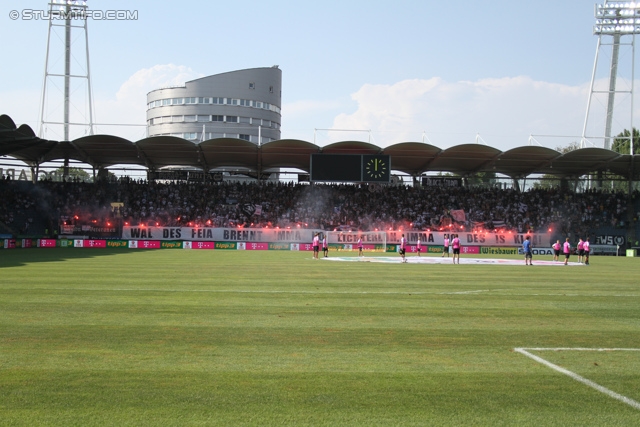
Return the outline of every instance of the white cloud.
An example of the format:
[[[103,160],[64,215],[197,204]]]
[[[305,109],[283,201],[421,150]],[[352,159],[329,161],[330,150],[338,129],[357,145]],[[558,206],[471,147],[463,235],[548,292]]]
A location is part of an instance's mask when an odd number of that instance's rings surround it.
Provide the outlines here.
[[[578,140],[584,123],[589,84],[574,86],[538,81],[523,76],[452,82],[439,77],[407,80],[388,85],[366,84],[348,98],[297,101],[283,105],[283,138],[298,138],[323,145],[342,140],[368,140],[381,146],[410,141],[422,141],[424,131],[425,141],[442,148],[475,141],[477,133],[488,145],[504,150],[528,144],[529,135],[533,134],[542,145],[552,148]],[[112,134],[136,141],[145,136],[146,96],[149,91],[163,87],[179,85],[202,76],[186,66],[164,64],[138,70],[124,82],[116,93],[94,92],[96,123],[135,124],[142,125],[137,127],[115,126],[98,126],[96,133]],[[9,114],[18,124],[27,123],[38,131],[37,119],[40,94],[35,90],[28,93],[4,92],[0,98],[0,113]],[[348,130],[365,129],[372,132],[314,131],[316,127]],[[602,100],[594,100],[591,110],[602,117]],[[614,122],[614,134],[629,127],[624,123]],[[589,120],[595,126],[602,126],[604,120],[597,116]],[[616,98],[617,112],[625,110],[620,98]],[[590,125],[587,134],[602,134]],[[598,87],[609,83],[598,81]],[[571,136],[567,138],[554,137],[562,135]],[[640,108],[634,116],[640,117]],[[622,120],[629,117],[625,111]]]
[[[527,144],[529,134],[548,135],[552,134],[571,135],[581,135],[587,97],[589,89],[588,85],[572,86],[536,81],[526,77],[514,77],[473,81],[448,82],[441,78],[406,80],[390,85],[364,85],[351,97],[357,104],[357,110],[351,114],[341,113],[334,119],[333,127],[337,129],[371,129],[375,144],[383,146],[410,141],[421,141],[424,132],[429,141],[438,147],[445,148],[453,145],[475,142],[476,133],[489,145],[503,150]],[[550,141],[549,146],[554,149],[556,142]],[[344,139],[344,135],[337,134],[338,139]]]
[[[202,77],[204,75],[195,72],[189,67],[171,64],[155,65],[155,66],[137,71],[122,84],[114,97],[98,98],[95,104],[95,110],[98,123],[123,124],[135,124],[146,125],[147,93],[153,90],[165,87],[183,85],[187,81]],[[146,130],[143,126],[138,127],[122,126],[98,126],[97,133],[106,133],[116,135],[136,141],[144,137]]]
[[[37,134],[39,125],[39,111],[41,100],[41,93],[38,89],[26,91],[20,90],[5,91],[0,94],[0,114],[5,114],[11,117],[17,126],[24,124],[29,125]]]
[[[318,100],[300,100],[282,105],[282,131],[281,138],[286,139],[297,139],[316,143],[319,145],[327,145],[322,142],[327,139],[327,133],[322,130],[316,130],[330,127],[334,117],[338,114],[348,109],[353,109],[354,105],[353,101],[347,97],[340,99]],[[316,140],[317,136],[321,140]],[[329,143],[333,141],[325,141]]]
[[[128,126],[96,126],[95,133],[111,134],[136,141],[144,137],[146,132],[146,96],[149,91],[169,86],[183,85],[187,81],[204,76],[185,66],[170,64],[163,64],[137,71],[122,84],[116,94],[104,93],[94,89],[94,123],[125,124],[138,124],[138,127]],[[38,134],[39,130],[39,114],[41,95],[39,91],[34,90],[27,92],[3,92],[0,98],[0,114],[8,114],[18,125],[27,124]],[[62,96],[59,86],[50,83],[48,93],[48,106],[46,119],[52,121],[62,115]],[[77,106],[78,102],[82,104],[86,102],[86,88],[78,84],[81,90],[73,90],[72,107],[71,113],[75,114],[78,109],[83,111],[83,114],[74,116],[72,121],[81,122],[88,122],[88,108],[84,105]],[[59,140],[62,136],[61,126],[48,124],[45,137]],[[87,130],[72,126],[70,134],[71,140],[83,136]]]
[[[118,100],[125,100],[133,96],[145,95],[143,106],[146,105],[146,94],[153,90],[167,87],[184,85],[185,82],[205,76],[202,74],[196,73],[190,68],[185,66],[169,64],[157,65],[147,69],[142,69],[133,74],[120,88],[116,96]]]
[[[311,114],[325,113],[329,111],[340,109],[343,105],[340,101],[336,100],[321,101],[307,100],[302,100],[284,104],[282,107],[283,114],[288,120],[302,118]]]

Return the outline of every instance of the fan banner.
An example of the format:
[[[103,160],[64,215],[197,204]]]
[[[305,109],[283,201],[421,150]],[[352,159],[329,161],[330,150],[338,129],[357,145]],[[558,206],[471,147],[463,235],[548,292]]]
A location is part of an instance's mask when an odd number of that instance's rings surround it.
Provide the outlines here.
[[[466,216],[464,210],[451,210],[450,213],[451,217],[457,222],[465,222],[466,220]]]
[[[349,231],[339,232],[315,229],[231,228],[173,227],[123,227],[122,239],[143,241],[148,240],[161,241],[168,240],[230,242],[273,243],[287,243],[308,244],[312,242],[315,233],[319,233],[321,238],[326,235],[329,244],[347,244],[356,245],[360,238],[363,244],[398,244],[403,234],[408,244],[415,245],[419,239],[423,246],[443,246],[445,238],[452,239],[454,234],[458,235],[462,246],[521,246],[528,235],[534,247],[549,247],[551,243],[551,233],[475,232],[413,231],[388,231],[366,232]]]
[[[552,236],[550,233],[515,233],[511,232],[499,233],[481,232],[483,233],[463,232],[456,233],[448,232],[410,231],[404,233],[400,231],[387,231],[387,244],[395,244],[399,243],[403,233],[409,244],[415,244],[419,238],[422,245],[444,245],[444,238],[452,239],[457,234],[462,246],[518,246],[522,244],[527,236],[529,236],[533,246],[540,246],[549,247]]]
[[[122,234],[122,239],[147,240],[178,240],[201,241],[259,242],[273,242],[306,243],[311,242],[315,233],[323,233],[323,230],[305,229],[241,228],[183,227],[138,227],[124,226]]]

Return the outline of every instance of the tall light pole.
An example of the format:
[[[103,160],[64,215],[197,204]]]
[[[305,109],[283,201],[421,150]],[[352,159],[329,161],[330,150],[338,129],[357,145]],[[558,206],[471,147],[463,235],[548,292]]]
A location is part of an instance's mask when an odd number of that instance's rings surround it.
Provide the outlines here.
[[[585,120],[583,130],[581,145],[582,148],[588,140],[587,127],[594,95],[602,94],[606,96],[606,114],[604,128],[604,149],[611,149],[612,143],[612,130],[617,94],[630,94],[629,129],[632,139],[633,131],[633,106],[634,86],[635,36],[640,33],[640,2],[626,2],[606,0],[604,4],[595,5],[595,14],[596,22],[593,28],[593,33],[598,36],[598,40]],[[620,74],[619,65],[620,47],[625,45],[631,48],[630,89],[618,89],[617,81]],[[611,59],[609,70],[609,83],[607,90],[596,90],[595,86],[598,61],[601,50],[610,49]],[[633,154],[633,144],[630,143],[631,150],[630,154]]]
[[[90,72],[87,24],[87,0],[50,0],[48,17],[49,25],[43,87],[41,100],[39,137],[46,138],[46,125],[62,126],[62,135],[56,137],[66,141],[70,140],[70,126],[82,126],[86,128],[86,133],[93,134],[93,104]],[[71,119],[72,94],[71,83],[72,79],[81,79],[86,81],[88,104],[88,116],[76,122]],[[85,52],[83,56],[85,60],[85,69],[78,72],[72,72],[72,32],[75,28],[84,31]],[[64,67],[62,71],[53,69],[58,61],[51,58],[52,32],[55,27],[64,27]],[[55,84],[56,79],[63,79],[62,103],[52,100],[52,104],[57,105],[62,104],[62,114],[57,111],[51,111],[51,118],[47,109],[48,98],[55,98],[48,95],[50,83],[55,87],[59,87],[59,84]],[[80,60],[75,62],[80,64]]]

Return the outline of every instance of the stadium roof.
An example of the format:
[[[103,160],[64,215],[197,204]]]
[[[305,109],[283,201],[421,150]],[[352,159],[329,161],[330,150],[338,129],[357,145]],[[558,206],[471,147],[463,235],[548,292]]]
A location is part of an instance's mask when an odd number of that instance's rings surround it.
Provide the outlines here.
[[[625,155],[601,148],[582,148],[563,154],[554,150],[538,146],[522,146],[504,152],[482,144],[462,144],[445,149],[419,142],[404,142],[384,148],[369,143],[357,141],[344,141],[321,147],[306,141],[287,139],[273,141],[260,146],[240,139],[220,138],[197,143],[170,136],[154,136],[134,142],[112,135],[92,135],[69,141],[51,141],[38,138],[28,125],[17,126],[9,116],[0,114],[0,155],[12,157],[34,167],[48,161],[69,159],[86,163],[98,169],[118,165],[139,165],[155,171],[167,166],[194,167],[205,171],[238,168],[253,172],[264,172],[278,168],[290,168],[310,172],[310,155],[315,153],[348,154],[385,154],[390,156],[392,169],[415,176],[429,172],[448,172],[465,176],[481,172],[493,172],[515,178],[522,178],[534,174],[546,174],[562,177],[576,177],[597,172],[611,172],[628,179],[638,180],[640,176],[640,155]]]

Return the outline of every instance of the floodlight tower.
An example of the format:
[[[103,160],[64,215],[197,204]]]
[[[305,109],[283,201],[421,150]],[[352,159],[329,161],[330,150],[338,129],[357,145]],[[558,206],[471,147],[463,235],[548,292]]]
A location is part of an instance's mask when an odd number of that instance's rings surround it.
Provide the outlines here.
[[[633,127],[634,66],[635,62],[635,36],[640,33],[640,2],[626,2],[606,0],[604,4],[595,5],[595,14],[596,22],[593,28],[593,33],[598,36],[598,40],[589,96],[581,143],[581,147],[584,147],[588,140],[587,133],[587,125],[594,95],[601,94],[606,95],[606,115],[604,129],[604,149],[611,149],[612,141],[612,127],[617,94],[629,94],[629,130],[632,135]],[[610,52],[611,57],[608,88],[601,90],[594,89],[596,82],[596,73],[599,55],[604,50]],[[628,88],[620,89],[617,86],[618,77],[621,76],[619,69],[620,46],[629,46],[631,51],[630,68],[630,83]],[[633,144],[631,144],[631,154],[633,154]]]
[[[69,126],[83,126],[89,135],[93,135],[93,106],[89,58],[89,50],[87,26],[87,0],[50,0],[48,18],[49,24],[43,88],[41,101],[39,137],[46,138],[46,124],[63,126],[62,140],[70,141]],[[88,99],[88,123],[86,114],[82,114],[80,109],[76,109],[76,115],[82,116],[82,120],[71,121],[72,94],[71,79],[81,79],[86,81],[86,95]],[[72,72],[72,29],[79,29],[84,33],[85,51],[85,69],[77,72]],[[63,79],[62,120],[54,112],[55,118],[49,119],[46,106],[47,102],[47,90],[50,83],[59,89],[59,85],[54,82]],[[51,59],[52,33],[58,27],[64,28],[64,70],[53,69],[60,61]],[[74,57],[76,64],[82,69],[82,63]],[[80,24],[76,24],[79,20]]]

